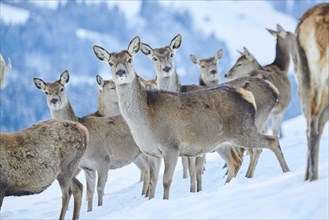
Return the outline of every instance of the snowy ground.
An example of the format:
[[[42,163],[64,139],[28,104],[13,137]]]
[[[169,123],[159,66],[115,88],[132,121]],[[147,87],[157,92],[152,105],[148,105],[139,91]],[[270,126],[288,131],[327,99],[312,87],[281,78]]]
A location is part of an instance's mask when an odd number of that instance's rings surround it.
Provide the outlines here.
[[[327,124],[322,136],[319,160],[319,180],[311,183],[303,181],[305,166],[306,152],[305,121],[302,115],[284,123],[284,137],[281,141],[281,146],[291,171],[287,173],[282,173],[278,163],[271,152],[263,151],[255,173],[255,177],[249,180],[243,176],[246,172],[249,158],[245,156],[245,161],[237,177],[228,184],[224,185],[224,180],[223,176],[225,172],[222,168],[224,163],[216,153],[208,154],[207,159],[206,170],[203,176],[203,191],[198,193],[189,193],[189,179],[182,179],[182,167],[180,161],[177,165],[170,193],[170,200],[162,200],[162,171],[160,175],[155,199],[149,200],[141,196],[142,185],[139,181],[139,172],[133,164],[121,169],[110,171],[106,187],[103,207],[97,207],[97,196],[94,197],[94,212],[87,212],[87,203],[84,199],[79,219],[209,219],[329,219],[328,208],[328,186],[328,146],[329,132]],[[47,190],[37,195],[21,197],[6,197],[2,207],[0,219],[58,219],[61,205],[61,195],[59,186],[56,180]],[[73,202],[71,201],[69,209],[66,215],[67,220],[72,218]],[[81,172],[79,179],[85,184],[84,176]]]

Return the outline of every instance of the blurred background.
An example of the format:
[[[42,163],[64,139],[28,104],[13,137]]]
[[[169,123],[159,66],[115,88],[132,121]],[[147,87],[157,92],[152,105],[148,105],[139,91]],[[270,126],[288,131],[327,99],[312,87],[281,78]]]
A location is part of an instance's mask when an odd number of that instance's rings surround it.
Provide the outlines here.
[[[236,51],[241,50],[245,47],[254,55],[261,65],[270,64],[275,58],[275,38],[268,33],[265,28],[275,29],[278,23],[287,30],[293,32],[302,14],[309,8],[323,1],[313,0],[233,1],[137,1],[67,0],[0,0],[0,28],[0,51],[6,62],[11,58],[13,68],[6,76],[4,86],[1,90],[0,102],[1,106],[0,119],[1,131],[15,131],[25,128],[38,121],[50,118],[50,113],[47,106],[44,94],[35,88],[32,78],[37,77],[47,82],[58,80],[60,75],[65,69],[69,70],[71,78],[66,90],[70,101],[78,116],[83,116],[96,111],[97,105],[97,86],[95,77],[98,73],[105,79],[110,79],[111,75],[108,65],[98,60],[92,50],[92,45],[97,44],[102,46],[110,52],[120,51],[126,49],[130,40],[138,34],[142,41],[154,48],[161,47],[168,45],[177,32],[182,34],[182,45],[175,55],[175,65],[180,77],[181,84],[198,84],[199,70],[197,66],[190,61],[189,54],[193,54],[200,58],[207,58],[215,55],[216,51],[221,48],[225,51],[218,63],[219,70],[221,74],[221,82],[225,82],[224,75],[235,62],[239,55]],[[155,77],[155,70],[153,62],[140,52],[134,60],[135,71],[145,79],[151,79]],[[292,86],[292,99],[285,116],[285,120],[301,114],[299,100],[297,94],[292,61],[289,76]]]

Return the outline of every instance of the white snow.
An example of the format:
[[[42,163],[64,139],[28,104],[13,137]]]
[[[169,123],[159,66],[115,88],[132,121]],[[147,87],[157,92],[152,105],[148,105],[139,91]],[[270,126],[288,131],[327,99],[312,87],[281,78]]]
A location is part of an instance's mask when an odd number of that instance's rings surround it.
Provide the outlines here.
[[[184,1],[159,1],[160,3],[168,6],[168,7],[183,11],[189,11],[193,18],[196,29],[198,29],[204,34],[208,35],[213,34],[219,39],[225,41],[230,51],[242,50],[244,46],[252,53],[253,53],[258,61],[264,65],[273,61],[275,52],[275,38],[268,33],[265,28],[273,29],[276,30],[276,25],[279,24],[287,31],[294,31],[297,24],[297,21],[293,18],[274,9],[269,2],[263,1],[194,1],[187,3]],[[236,58],[240,55],[236,52]]]
[[[222,167],[224,163],[216,153],[207,154],[206,170],[203,176],[203,191],[198,193],[189,193],[189,179],[182,179],[182,167],[179,160],[176,168],[170,192],[170,200],[162,200],[162,171],[161,171],[156,191],[156,198],[149,200],[141,196],[142,184],[138,181],[140,173],[134,164],[120,169],[109,171],[109,177],[105,190],[104,203],[102,207],[97,207],[97,195],[94,196],[94,208],[93,212],[87,212],[87,203],[84,197],[80,215],[80,219],[328,219],[329,215],[328,188],[328,155],[329,133],[328,122],[321,138],[319,161],[319,180],[312,182],[307,182],[303,180],[305,168],[306,152],[305,120],[302,115],[287,121],[283,125],[284,138],[280,140],[283,151],[291,172],[283,174],[272,152],[264,150],[257,165],[254,178],[248,179],[244,177],[246,172],[249,159],[246,157],[237,177],[228,184],[224,185],[225,179],[223,178],[225,171]],[[1,211],[1,219],[53,219],[58,218],[61,205],[61,194],[59,186],[56,180],[50,187],[40,194],[31,196],[17,197],[5,197]],[[72,219],[73,203],[72,199],[65,219]],[[84,175],[82,171],[78,177],[85,186]]]

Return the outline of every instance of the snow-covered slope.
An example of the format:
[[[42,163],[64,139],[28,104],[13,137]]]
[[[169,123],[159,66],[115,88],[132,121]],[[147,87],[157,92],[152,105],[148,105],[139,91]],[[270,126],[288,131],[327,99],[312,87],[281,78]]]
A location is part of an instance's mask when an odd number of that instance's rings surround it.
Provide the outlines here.
[[[319,162],[319,180],[312,182],[303,182],[305,167],[306,152],[305,121],[303,117],[299,116],[284,123],[283,129],[288,136],[280,141],[286,159],[291,171],[287,173],[282,173],[278,163],[271,151],[263,151],[255,172],[255,177],[251,179],[244,178],[248,163],[248,156],[245,157],[245,161],[237,177],[228,184],[224,185],[224,175],[225,171],[222,167],[224,163],[216,153],[208,154],[205,172],[203,176],[203,191],[198,193],[189,193],[189,179],[182,179],[182,171],[181,162],[177,164],[170,193],[170,200],[162,200],[162,171],[160,174],[155,199],[149,200],[141,196],[142,185],[139,181],[139,171],[133,164],[120,169],[109,171],[109,178],[106,186],[103,207],[97,207],[97,196],[94,197],[94,212],[87,212],[87,203],[84,198],[80,216],[81,219],[328,219],[329,215],[328,168],[329,157],[328,150],[329,129],[327,124],[321,140]],[[54,219],[58,217],[61,205],[61,193],[58,183],[54,182],[50,187],[41,194],[23,197],[6,197],[1,211],[1,219]],[[66,216],[69,220],[72,216],[73,205],[72,200]],[[81,172],[79,179],[85,184],[84,176]]]

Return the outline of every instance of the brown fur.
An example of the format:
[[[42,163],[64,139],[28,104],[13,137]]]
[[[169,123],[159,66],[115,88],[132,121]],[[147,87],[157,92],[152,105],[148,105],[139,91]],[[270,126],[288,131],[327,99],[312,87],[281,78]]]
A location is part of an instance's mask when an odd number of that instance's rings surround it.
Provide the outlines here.
[[[88,141],[88,132],[86,128],[79,123],[61,120],[49,120],[41,122],[19,132],[7,133],[0,133],[0,168],[0,207],[1,207],[4,196],[18,196],[35,194],[43,191],[56,179],[58,180],[62,190],[63,201],[60,219],[64,219],[65,213],[67,209],[69,200],[69,194],[74,193],[74,210],[73,219],[79,218],[79,211],[81,206],[82,192],[82,185],[74,176],[78,168],[79,163],[86,150]]]
[[[132,63],[124,62],[124,66],[119,67],[115,65],[111,66],[113,80],[116,85],[120,108],[136,142],[143,152],[160,157],[164,158],[165,169],[163,182],[164,190],[163,199],[169,199],[169,191],[172,180],[173,174],[177,161],[179,155],[192,157],[201,155],[205,153],[210,152],[220,145],[226,142],[236,146],[242,146],[246,148],[262,148],[267,147],[274,152],[284,172],[289,171],[280,148],[278,138],[261,134],[257,130],[255,123],[255,108],[251,103],[241,97],[234,87],[222,86],[186,93],[177,93],[161,91],[146,91],[139,82]],[[93,49],[98,58],[107,62],[112,62],[118,57],[114,57],[103,48],[95,45]],[[135,37],[130,43],[128,47],[130,58],[134,57],[139,50],[140,41],[139,37]]]
[[[69,79],[69,75],[68,71],[64,71],[61,75],[59,80],[51,83],[46,83],[40,79],[34,78],[34,82],[37,88],[47,93],[46,96],[48,105],[52,115],[55,118],[63,118],[74,121],[78,121],[85,125],[88,130],[90,135],[90,139],[87,150],[80,163],[80,167],[84,170],[86,176],[87,186],[88,212],[92,210],[93,198],[93,194],[94,194],[96,173],[97,171],[98,177],[97,189],[98,197],[98,205],[102,207],[103,201],[104,188],[107,180],[109,169],[116,169],[127,165],[134,161],[141,152],[130,134],[128,126],[121,115],[109,118],[107,117],[95,117],[94,114],[85,116],[82,118],[77,118],[67,97],[65,91],[65,86]],[[57,99],[54,105],[51,100]]]
[[[292,48],[291,42],[286,31],[279,25],[277,25],[277,31],[269,30],[271,34],[276,35],[276,55],[274,60],[272,63],[262,67],[250,52],[245,48],[243,52],[235,64],[225,76],[225,77],[230,78],[234,77],[249,76],[261,78],[269,81],[279,90],[279,94],[278,101],[272,112],[271,116],[272,122],[272,135],[279,135],[280,128],[283,118],[285,112],[290,102],[291,96],[291,85],[288,76],[288,70],[290,62],[290,55]]]

